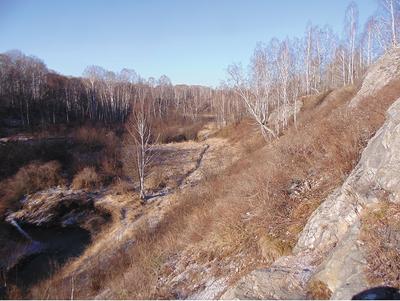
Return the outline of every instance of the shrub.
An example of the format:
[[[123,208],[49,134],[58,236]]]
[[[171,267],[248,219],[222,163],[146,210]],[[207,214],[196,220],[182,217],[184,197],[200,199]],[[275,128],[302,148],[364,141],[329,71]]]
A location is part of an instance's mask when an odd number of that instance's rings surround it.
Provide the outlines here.
[[[92,150],[99,150],[105,148],[108,153],[112,152],[116,150],[119,144],[119,140],[114,131],[103,128],[98,128],[90,126],[83,126],[73,131],[72,135],[73,139],[83,145]]]
[[[62,163],[63,165],[71,161],[71,157],[68,151],[69,144],[65,139],[41,140],[40,139],[28,143],[24,141],[14,142],[10,142],[0,145],[0,179],[4,179],[12,176],[19,171],[18,170],[31,162],[41,162],[58,161]]]
[[[157,170],[147,179],[146,184],[147,188],[151,190],[156,190],[161,189],[166,187],[166,177],[162,170]]]
[[[93,167],[85,167],[79,172],[74,176],[72,183],[72,188],[75,189],[92,189],[99,188],[101,183],[101,178]]]
[[[400,284],[399,274],[400,276],[400,205],[384,201],[375,206],[366,210],[362,217],[361,238],[365,245],[367,264],[368,262],[367,273],[367,277],[371,284],[376,285],[387,285],[399,288]]]
[[[5,210],[14,206],[16,201],[20,199],[23,195],[33,193],[40,190],[65,183],[60,174],[61,170],[61,166],[59,162],[55,161],[51,161],[46,163],[35,162],[27,165],[19,169],[19,171],[12,177],[0,183],[0,198],[1,202],[0,207],[0,215],[2,215]]]
[[[14,182],[19,190],[24,193],[32,193],[36,191],[58,185],[61,180],[60,173],[61,169],[61,165],[56,161],[51,161],[44,164],[36,163],[29,164],[29,165],[20,169],[14,178]]]
[[[74,131],[73,136],[76,140],[84,144],[94,146],[103,144],[103,131],[100,130],[93,127],[85,126],[83,126]]]
[[[331,298],[332,292],[325,283],[319,280],[312,280],[308,283],[307,290],[307,298],[311,299],[322,300],[328,300]]]
[[[119,178],[116,180],[115,180],[112,186],[112,190],[115,194],[119,195],[123,195],[128,193],[128,192],[133,190],[133,185],[126,181]]]
[[[82,168],[85,166],[90,165],[98,167],[103,173],[112,178],[115,176],[121,176],[122,170],[122,164],[120,161],[121,145],[120,140],[113,130],[108,131],[103,128],[96,128],[88,126],[82,126],[76,130],[73,134],[74,139],[79,143],[79,147],[84,149],[80,153],[90,152],[90,156],[82,158],[81,164],[75,164]]]

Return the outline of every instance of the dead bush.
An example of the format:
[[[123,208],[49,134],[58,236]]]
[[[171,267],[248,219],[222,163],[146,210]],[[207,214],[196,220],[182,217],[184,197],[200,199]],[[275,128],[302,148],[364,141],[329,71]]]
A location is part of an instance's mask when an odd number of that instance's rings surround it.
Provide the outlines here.
[[[102,145],[104,141],[104,134],[103,130],[99,129],[94,128],[96,127],[86,126],[82,126],[75,130],[72,135],[75,139],[81,143],[94,146],[98,145]]]
[[[385,285],[395,287],[400,287],[400,205],[384,201],[377,206],[368,209],[362,217],[362,226],[360,238],[365,244],[367,252],[367,261],[368,265],[367,274],[369,281],[374,285]]]
[[[15,300],[19,300],[23,299],[23,295],[22,290],[15,285],[13,284],[9,284],[6,288],[6,294],[5,292],[6,298],[3,299]]]
[[[101,176],[96,172],[95,168],[91,167],[85,167],[79,172],[74,176],[72,183],[72,188],[75,189],[95,189],[100,187],[101,185]]]
[[[196,140],[199,132],[205,125],[206,121],[201,119],[195,121],[185,118],[181,116],[171,116],[163,120],[154,120],[152,127],[152,131],[154,138],[158,138],[158,142],[163,143],[179,142],[191,140]]]
[[[319,280],[310,280],[307,286],[307,297],[308,299],[319,300],[328,300],[331,298],[332,292],[327,285],[323,282]]]
[[[1,202],[0,207],[0,215],[2,215],[6,209],[13,207],[22,196],[44,189],[59,185],[64,184],[64,180],[61,175],[61,166],[59,162],[55,161],[51,161],[46,163],[35,162],[21,168],[19,170],[14,176],[1,182],[0,185],[0,198]]]
[[[114,156],[118,151],[120,146],[120,140],[116,134],[113,130],[108,130],[102,127],[98,128],[90,126],[82,126],[72,132],[72,136],[77,142],[93,151],[103,149],[105,154]]]
[[[167,180],[164,172],[160,169],[153,171],[146,181],[146,188],[154,191],[165,188],[166,186]]]
[[[133,185],[127,181],[120,179],[122,178],[117,178],[113,183],[111,188],[114,193],[118,195],[124,195],[128,193],[134,189]]]
[[[64,166],[70,162],[71,157],[67,147],[69,142],[64,139],[58,139],[48,140],[44,139],[42,140],[38,140],[31,143],[27,143],[23,141],[5,143],[0,145],[0,180],[10,177],[17,173],[19,169],[35,161],[39,162],[60,161]]]

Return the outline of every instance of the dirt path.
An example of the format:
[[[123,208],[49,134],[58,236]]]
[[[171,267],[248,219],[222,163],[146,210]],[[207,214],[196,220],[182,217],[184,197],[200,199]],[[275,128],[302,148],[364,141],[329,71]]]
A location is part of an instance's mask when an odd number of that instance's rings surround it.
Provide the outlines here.
[[[190,180],[192,175],[199,169],[203,159],[206,152],[209,149],[210,145],[206,143],[202,151],[200,152],[199,157],[196,161],[196,163],[195,167],[191,170],[179,181],[179,185],[178,186],[180,189],[185,188],[188,184],[189,186],[191,182]]]

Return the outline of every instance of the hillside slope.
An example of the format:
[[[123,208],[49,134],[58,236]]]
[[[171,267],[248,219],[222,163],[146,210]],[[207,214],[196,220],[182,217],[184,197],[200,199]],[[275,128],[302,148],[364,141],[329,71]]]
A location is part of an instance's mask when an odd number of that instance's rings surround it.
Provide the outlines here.
[[[383,57],[366,75],[370,83],[384,76],[390,79],[375,90],[364,82],[360,90],[355,86],[348,86],[319,95],[302,98],[304,105],[299,113],[297,129],[293,125],[276,139],[265,143],[248,120],[227,127],[203,141],[163,146],[169,162],[173,164],[171,180],[179,174],[187,177],[176,182],[183,189],[163,190],[166,194],[155,198],[143,207],[129,195],[107,195],[94,203],[112,213],[112,222],[108,228],[97,235],[84,252],[61,268],[51,277],[33,286],[28,293],[31,298],[69,299],[73,291],[74,298],[127,299],[213,299],[222,297],[286,298],[307,296],[309,282],[329,256],[341,242],[341,234],[345,238],[354,220],[348,225],[342,222],[345,218],[331,210],[332,215],[328,227],[335,225],[328,231],[323,231],[322,224],[315,224],[317,233],[325,233],[316,247],[325,253],[315,255],[303,241],[311,240],[313,230],[307,235],[307,229],[315,229],[311,221],[325,205],[320,205],[326,200],[334,199],[360,160],[360,155],[370,139],[385,122],[385,112],[400,95],[399,68],[389,67],[400,64],[400,51],[396,50]],[[326,279],[325,287],[329,285],[329,290],[338,291],[342,284],[329,284]],[[359,96],[356,107],[348,105]],[[337,240],[326,234],[334,234],[339,231]],[[338,219],[343,226],[336,229]],[[344,208],[353,208],[344,201]]]
[[[312,215],[301,233],[292,255],[282,257],[277,260],[267,269],[258,269],[241,279],[236,285],[226,291],[222,298],[281,299],[301,299],[310,297],[340,299],[350,299],[358,293],[373,286],[370,282],[368,271],[367,249],[364,242],[360,240],[361,226],[361,217],[365,211],[381,202],[393,202],[399,204],[400,198],[400,97],[388,109],[385,122],[363,151],[360,161],[341,186],[328,196]],[[377,96],[389,83],[400,76],[400,50],[394,50],[378,61],[368,72],[360,90],[350,103],[350,110],[362,106],[366,106],[381,100]],[[393,232],[392,248],[399,253],[399,232]],[[374,285],[400,285],[399,281],[391,282],[382,277],[381,281],[375,282]],[[394,262],[389,269],[398,269],[398,263]],[[400,215],[391,217],[399,219]],[[385,272],[389,274],[397,270]],[[320,294],[314,295],[318,289]]]

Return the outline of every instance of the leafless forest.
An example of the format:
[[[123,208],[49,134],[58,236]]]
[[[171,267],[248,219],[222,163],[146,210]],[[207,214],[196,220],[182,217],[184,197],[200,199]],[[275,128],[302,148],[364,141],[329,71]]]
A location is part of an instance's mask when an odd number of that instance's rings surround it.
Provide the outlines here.
[[[400,46],[400,0],[378,0],[376,13],[360,27],[358,6],[353,1],[344,11],[343,32],[334,32],[331,27],[306,24],[303,36],[257,43],[248,63],[234,63],[226,67],[226,76],[217,87],[194,85],[174,85],[168,76],[144,78],[133,69],[123,69],[117,73],[94,65],[86,67],[81,77],[66,76],[49,69],[41,59],[13,49],[0,55],[0,246],[0,297],[14,299],[182,299],[253,298],[322,299],[341,296],[328,280],[307,275],[306,280],[280,276],[279,284],[267,282],[259,273],[250,280],[272,288],[276,295],[263,294],[267,289],[246,294],[249,273],[270,267],[284,257],[282,266],[308,267],[313,273],[326,257],[296,258],[304,229],[324,201],[334,195],[358,165],[362,151],[384,123],[388,109],[400,95],[398,50]],[[366,249],[365,274],[369,284],[399,287],[400,259],[392,240],[400,231],[397,223],[386,216],[400,216],[398,203],[379,203],[379,207],[366,210],[360,218],[359,237]],[[377,187],[380,202],[397,195]],[[301,287],[298,295],[284,292],[281,287]],[[359,293],[358,284],[349,286]]]
[[[229,66],[227,79],[220,87],[212,88],[197,86],[174,86],[167,76],[145,79],[133,70],[124,69],[117,73],[106,70],[99,66],[90,66],[86,68],[81,78],[66,77],[47,69],[45,63],[38,58],[25,55],[17,50],[1,54],[0,95],[2,102],[3,123],[12,118],[25,128],[40,127],[57,124],[81,124],[88,121],[107,125],[124,123],[129,113],[140,107],[139,103],[144,102],[146,110],[151,118],[163,122],[169,119],[180,118],[196,121],[207,113],[215,116],[221,126],[238,121],[248,113],[255,119],[264,135],[277,136],[281,129],[286,127],[289,121],[289,107],[296,106],[296,101],[300,96],[314,94],[353,83],[363,75],[366,69],[380,55],[398,43],[398,1],[385,0],[380,2],[379,14],[370,17],[363,27],[358,26],[358,9],[354,3],[349,6],[345,13],[345,21],[342,34],[333,32],[329,25],[322,28],[309,23],[306,27],[304,36],[283,40],[273,39],[266,43],[260,42],[255,48],[248,67],[244,68],[239,63]],[[270,114],[274,108],[278,109],[279,122],[267,125]]]

